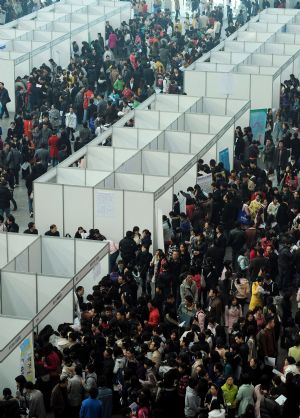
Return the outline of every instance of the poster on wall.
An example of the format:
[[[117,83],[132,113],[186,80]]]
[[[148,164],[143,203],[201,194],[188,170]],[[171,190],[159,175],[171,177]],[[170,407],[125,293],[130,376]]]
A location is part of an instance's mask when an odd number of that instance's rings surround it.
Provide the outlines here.
[[[204,174],[200,176],[197,177],[197,181],[196,182],[201,188],[203,192],[207,194],[212,192],[212,186],[211,188],[212,180],[212,173],[207,173],[209,174]]]
[[[20,345],[20,362],[21,374],[25,377],[27,381],[35,382],[34,356],[33,349],[32,335],[28,336],[30,337],[25,338],[21,344]]]
[[[230,165],[229,154],[229,150],[230,149],[226,148],[220,151],[219,152],[219,162],[222,162],[225,169],[225,170],[230,171]]]
[[[97,191],[95,197],[95,210],[96,214],[98,217],[107,218],[111,218],[115,217],[114,197],[114,193],[109,193],[101,192]]]
[[[264,140],[266,128],[267,114],[267,109],[258,109],[254,110],[250,110],[250,126],[252,130],[253,136],[253,140],[258,141],[263,145],[264,144]]]

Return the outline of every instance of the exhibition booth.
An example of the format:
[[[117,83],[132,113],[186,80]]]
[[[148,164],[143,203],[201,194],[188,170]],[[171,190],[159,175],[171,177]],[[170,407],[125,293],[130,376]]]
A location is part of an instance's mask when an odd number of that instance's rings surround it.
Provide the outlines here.
[[[0,365],[1,387],[14,387],[14,377],[20,374],[21,366],[21,346],[25,340],[31,340],[33,331],[40,331],[45,325],[50,324],[55,330],[60,323],[65,322],[74,323],[74,290],[78,284],[90,289],[99,282],[100,278],[106,275],[109,270],[109,245],[104,242],[84,240],[74,240],[67,238],[59,238],[43,236],[35,236],[32,242],[7,264],[1,270],[1,277],[0,334],[1,338],[0,353]],[[6,236],[9,243],[12,234],[0,234]],[[19,240],[25,239],[23,235],[18,235]]]
[[[130,3],[98,0],[89,0],[83,3],[73,4],[66,1],[59,2],[1,27],[0,32],[0,53],[1,79],[10,93],[11,101],[8,105],[8,111],[15,111],[15,98],[13,93],[15,89],[15,80],[18,76],[22,77],[29,74],[33,67],[38,67],[52,58],[59,66],[66,67],[70,61],[72,42],[76,41],[80,47],[81,42],[96,39],[99,32],[105,38],[105,22],[109,21],[114,28],[119,27],[122,21],[128,21],[131,15]]]
[[[158,95],[147,103],[146,109],[137,109],[133,112],[134,128],[124,127],[113,127],[112,132],[113,147],[97,146],[102,142],[101,136],[95,139],[84,151],[80,150],[69,159],[68,165],[64,162],[34,182],[35,223],[41,232],[48,227],[49,219],[58,226],[59,230],[64,234],[68,233],[72,235],[79,225],[83,223],[86,228],[99,228],[102,234],[117,242],[124,236],[126,231],[136,225],[142,229],[146,228],[152,231],[154,247],[158,245],[155,219],[157,210],[167,214],[171,209],[173,194],[195,184],[197,175],[197,160],[203,157],[208,163],[211,158],[218,159],[219,154],[226,148],[228,156],[228,164],[233,165],[234,128],[239,125],[244,126],[249,125],[249,102],[222,98],[218,99],[203,97],[196,100],[187,96],[165,95]],[[75,161],[84,159],[84,168],[73,166]],[[170,112],[170,108],[175,110],[187,108],[186,112]],[[188,103],[195,104],[183,107],[182,98]],[[86,183],[92,174],[93,183]],[[116,143],[124,148],[116,148]]]

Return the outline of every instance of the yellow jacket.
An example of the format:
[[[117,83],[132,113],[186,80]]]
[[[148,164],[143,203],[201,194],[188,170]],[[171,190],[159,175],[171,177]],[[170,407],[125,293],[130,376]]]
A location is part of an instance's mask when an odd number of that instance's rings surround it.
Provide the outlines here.
[[[261,290],[263,289],[257,281],[252,284],[252,293],[249,306],[249,310],[253,310],[256,306],[263,306],[262,294]]]

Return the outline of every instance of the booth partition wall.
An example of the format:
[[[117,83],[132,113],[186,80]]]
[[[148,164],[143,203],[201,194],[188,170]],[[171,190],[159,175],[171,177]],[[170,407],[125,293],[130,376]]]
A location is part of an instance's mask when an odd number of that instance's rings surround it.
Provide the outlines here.
[[[205,95],[211,97],[226,97],[242,99],[251,101],[251,109],[270,108],[279,108],[280,102],[280,83],[289,78],[290,73],[298,77],[300,73],[300,45],[299,41],[300,27],[300,15],[298,10],[266,9],[210,52],[206,54],[185,70],[184,75],[184,87],[187,94]]]
[[[99,228],[102,234],[117,242],[135,225],[152,231],[154,248],[158,247],[158,236],[161,232],[157,224],[157,213],[168,214],[172,207],[173,195],[196,183],[198,158],[203,158],[207,163],[211,158],[219,159],[219,155],[224,149],[228,154],[228,161],[233,167],[234,130],[236,126],[249,124],[249,115],[250,103],[242,100],[209,98],[196,98],[187,96],[167,95],[157,95],[149,102],[135,110],[131,116],[134,120],[134,127],[114,127],[111,131],[112,147],[98,146],[103,141],[101,137],[96,138],[85,150],[74,154],[68,161],[36,180],[34,186],[35,222],[40,231],[48,227],[49,219],[56,224],[63,235],[69,233],[73,235],[79,225],[83,223],[85,228]],[[80,159],[84,159],[84,164],[73,166]]]
[[[8,111],[15,111],[15,99],[14,95],[15,85],[15,80],[18,76],[23,77],[31,72],[33,67],[38,67],[52,58],[60,66],[65,67],[70,63],[72,41],[76,41],[80,45],[82,41],[90,41],[96,39],[99,32],[105,39],[105,22],[109,21],[113,28],[120,27],[122,21],[128,21],[131,15],[131,8],[130,3],[124,2],[93,0],[79,1],[63,0],[50,6],[0,27],[0,55],[1,79],[10,93],[11,101],[8,105]]]
[[[50,324],[55,329],[62,322],[74,323],[74,294],[73,289],[80,284],[90,290],[99,280],[109,272],[109,247],[107,243],[85,240],[74,240],[67,238],[57,238],[43,236],[32,238],[30,244],[25,247],[27,236],[20,234],[13,241],[19,247],[19,254],[2,267],[0,289],[1,293],[0,306],[0,334],[1,338],[0,353],[0,365],[1,387],[14,387],[14,377],[20,373],[20,346],[25,339],[32,336],[33,331],[40,331],[45,325]],[[6,252],[10,254],[11,234],[0,234],[2,249],[7,245]],[[23,243],[23,250],[19,241]]]

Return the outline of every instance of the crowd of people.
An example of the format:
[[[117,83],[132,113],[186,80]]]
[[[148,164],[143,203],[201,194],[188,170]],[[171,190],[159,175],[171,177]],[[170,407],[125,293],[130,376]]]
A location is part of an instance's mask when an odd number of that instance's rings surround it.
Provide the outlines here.
[[[110,272],[91,289],[77,287],[74,296],[74,324],[62,322],[55,330],[50,324],[34,336],[34,362],[36,382],[27,381],[23,375],[16,376],[17,393],[13,388],[5,388],[0,403],[0,416],[42,418],[50,411],[58,418],[109,418],[114,414],[139,418],[269,418],[273,416],[299,417],[300,386],[300,293],[295,291],[300,285],[300,195],[298,188],[300,153],[298,132],[299,110],[297,106],[299,81],[293,74],[281,88],[281,110],[276,114],[268,109],[264,145],[255,141],[250,127],[237,127],[235,132],[234,167],[230,171],[214,160],[198,162],[198,172],[212,174],[211,189],[205,193],[197,183],[173,198],[173,210],[163,216],[164,247],[152,253],[151,231],[134,226],[118,244],[111,242]],[[29,211],[32,216],[33,181],[72,152],[71,144],[80,123],[78,147],[87,144],[100,127],[111,123],[151,94],[155,86],[165,93],[182,93],[182,69],[218,42],[223,12],[218,8],[210,9],[209,16],[198,14],[199,4],[192,2],[195,13],[192,21],[188,15],[183,25],[175,1],[176,19],[174,23],[168,11],[159,12],[160,3],[155,1],[156,15],[150,15],[144,2],[135,5],[136,17],[115,31],[107,21],[105,37],[79,46],[73,41],[73,57],[68,69],[62,70],[52,59],[26,78],[17,80],[18,110],[0,150],[0,231],[18,232],[19,228],[10,210],[10,202],[17,208],[12,192],[19,183],[20,171],[28,190]],[[80,226],[73,236],[77,239],[107,240],[97,228],[89,231]],[[53,224],[45,234],[49,236],[60,236],[57,226]],[[34,222],[30,222],[25,233],[38,234]]]
[[[5,24],[39,10],[40,9],[49,6],[54,3],[61,1],[59,0],[9,0],[11,1],[5,0],[0,0],[0,24]]]

